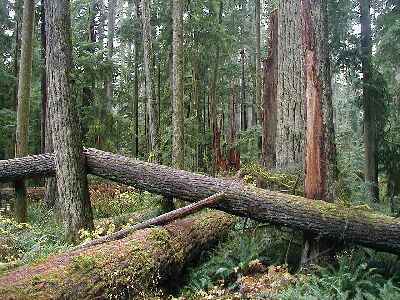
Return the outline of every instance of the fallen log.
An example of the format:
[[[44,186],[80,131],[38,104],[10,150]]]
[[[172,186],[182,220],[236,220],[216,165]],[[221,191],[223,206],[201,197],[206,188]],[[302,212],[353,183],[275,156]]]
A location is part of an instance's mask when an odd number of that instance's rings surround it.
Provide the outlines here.
[[[326,238],[347,243],[355,243],[378,250],[400,254],[400,220],[366,210],[339,206],[334,204],[321,201],[310,201],[306,198],[264,190],[232,180],[214,178],[132,159],[94,149],[85,149],[88,172],[95,175],[154,193],[176,198],[191,202],[200,200],[217,193],[225,192],[225,199],[212,207],[236,215],[251,218],[255,220],[288,227],[309,232],[318,235],[322,238]],[[28,157],[0,162],[0,181],[11,181],[29,176],[28,167],[32,167],[36,176],[41,172],[41,176],[54,173],[53,155],[47,154],[32,157]],[[25,170],[19,170],[19,166],[24,166]]]
[[[158,226],[167,224],[178,219],[180,219],[197,212],[204,208],[216,203],[224,197],[224,193],[219,193],[217,194],[202,200],[186,206],[161,215],[150,219],[113,233],[88,242],[83,244],[76,247],[76,249],[83,249],[104,243],[124,238],[135,231],[147,228],[153,226]]]
[[[164,288],[180,279],[184,265],[198,257],[200,252],[207,249],[226,234],[233,223],[233,217],[219,212],[209,212],[173,222],[166,226],[141,230],[137,231],[123,239],[51,257],[39,265],[24,267],[8,274],[0,279],[0,299],[7,299],[148,299],[152,296],[163,294]]]

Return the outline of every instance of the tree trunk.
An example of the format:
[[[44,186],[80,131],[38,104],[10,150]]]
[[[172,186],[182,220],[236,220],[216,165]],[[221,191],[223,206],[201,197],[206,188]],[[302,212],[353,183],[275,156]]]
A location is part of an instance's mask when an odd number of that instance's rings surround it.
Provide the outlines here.
[[[176,198],[191,202],[200,200],[221,192],[226,194],[226,199],[214,208],[233,214],[263,222],[285,226],[319,235],[320,237],[351,244],[357,244],[383,251],[400,254],[400,223],[398,219],[379,214],[362,207],[345,207],[319,200],[311,201],[305,198],[256,188],[250,185],[245,185],[238,181],[214,178],[168,167],[144,162],[93,149],[85,149],[88,173],[154,193]],[[47,176],[53,174],[55,169],[54,154],[45,154],[10,160],[0,161],[0,181],[12,181],[34,176]]]
[[[56,175],[59,199],[62,206],[62,216],[67,240],[72,241],[78,239],[78,231],[83,228],[92,228],[93,224],[91,207],[89,197],[84,156],[82,154],[82,148],[76,99],[72,97],[71,88],[72,48],[70,30],[70,9],[68,0],[59,0],[55,1],[46,1],[46,40],[47,48],[46,67],[48,79],[48,94],[50,123],[55,156]]]
[[[260,56],[261,44],[260,42],[261,38],[260,25],[261,9],[260,0],[255,0],[255,19],[256,41],[256,94],[256,110],[255,110],[257,118],[259,118],[259,119],[261,123],[262,118],[261,117],[262,113],[261,93],[262,89],[261,82],[261,54]]]
[[[277,96],[278,74],[278,11],[274,10],[271,14],[269,25],[270,34],[269,39],[268,56],[264,63],[264,88],[263,99],[262,122],[262,165],[269,170],[275,168],[276,162],[276,141],[277,119]]]
[[[139,50],[141,45],[140,42],[140,34],[142,26],[141,20],[139,0],[135,0],[135,25],[136,31],[135,29],[134,46],[135,55],[134,70],[134,87],[133,110],[133,134],[134,132],[133,139],[133,153],[136,158],[139,156],[139,82],[140,78],[139,69],[139,64],[140,54]]]
[[[301,44],[301,30],[300,1],[290,0],[292,1],[280,1],[278,11],[278,75],[277,98],[277,124],[276,151],[277,167],[282,169],[289,168],[303,168],[305,129],[304,102],[304,56]]]
[[[212,132],[212,152],[213,156],[212,173],[214,175],[218,173],[220,169],[222,162],[222,154],[220,146],[220,140],[221,132],[219,127],[218,116],[217,93],[217,84],[219,76],[220,47],[218,42],[216,46],[216,51],[215,64],[213,69],[212,80],[210,90],[209,102],[210,112],[210,125]],[[220,3],[218,18],[218,24],[221,25],[222,23],[223,9],[223,1],[221,0]]]
[[[142,0],[142,8],[143,38],[144,66],[146,81],[146,87],[147,109],[149,142],[152,160],[159,161],[160,155],[160,140],[158,122],[158,102],[155,96],[154,87],[153,49],[152,40],[152,32],[151,19],[150,0]]]
[[[35,5],[33,0],[25,0],[23,10],[22,36],[21,55],[19,72],[18,91],[17,123],[16,136],[16,157],[26,156],[28,152],[29,110],[31,93],[32,71],[33,36],[34,10]],[[17,181],[15,184],[15,194],[16,198],[15,209],[15,215],[18,222],[27,222],[26,190],[24,181]]]
[[[327,129],[333,126],[331,92],[330,55],[329,57],[328,41],[327,2],[323,0],[301,0],[301,12],[303,28],[302,33],[302,40],[305,57],[305,96],[306,132],[305,155],[305,176],[304,189],[306,198],[333,201],[334,169],[335,149],[333,132]],[[323,252],[326,256],[333,253],[333,244],[305,231],[305,243],[302,258],[302,265],[318,260]]]
[[[237,97],[237,87],[233,81],[231,84],[231,91],[229,107],[229,126],[228,147],[227,170],[238,171],[240,168],[240,153],[237,146],[237,122],[236,118],[237,112],[237,108],[239,103]]]
[[[42,56],[44,64],[42,72],[41,90],[42,92],[42,143],[43,153],[50,153],[54,152],[50,124],[47,88],[46,61],[46,22],[45,1],[47,0],[41,0],[41,34]],[[53,176],[45,179],[45,189],[44,202],[48,208],[52,208],[56,206],[57,200],[57,189],[56,180]],[[55,210],[59,211],[60,207],[58,205]]]
[[[51,257],[39,265],[24,267],[8,274],[0,279],[0,298],[5,299],[90,299],[151,299],[156,296],[164,298],[168,292],[182,283],[182,274],[185,266],[194,261],[206,250],[227,234],[233,222],[233,217],[220,213],[213,212],[203,214],[177,221],[163,227],[157,227],[137,231],[123,239]]]
[[[172,165],[179,169],[184,169],[184,110],[184,91],[183,80],[184,64],[183,41],[183,0],[173,0],[173,10],[172,14],[173,24],[173,42],[172,46],[173,52],[173,65],[172,70],[173,83],[172,94],[173,110],[172,121],[173,125],[172,148]]]
[[[371,20],[370,11],[370,0],[360,0],[360,12],[361,34],[361,55],[363,79],[363,101],[362,101],[364,113],[364,135],[365,157],[365,180],[369,188],[370,194],[374,201],[379,201],[378,169],[377,154],[377,119],[372,88],[373,83],[372,76],[373,69],[371,60],[372,54]]]
[[[113,98],[113,64],[114,44],[115,22],[115,12],[118,0],[108,0],[108,28],[107,33],[108,31],[107,44],[107,60],[111,67],[111,71],[107,78],[105,85],[106,85],[107,110],[109,113],[111,110]]]

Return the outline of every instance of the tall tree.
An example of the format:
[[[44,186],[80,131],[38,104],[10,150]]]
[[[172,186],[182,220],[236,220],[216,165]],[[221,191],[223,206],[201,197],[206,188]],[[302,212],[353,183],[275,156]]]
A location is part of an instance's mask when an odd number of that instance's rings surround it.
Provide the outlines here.
[[[135,21],[134,46],[134,94],[132,106],[133,124],[133,153],[135,157],[139,157],[139,69],[140,47],[141,46],[140,39],[140,33],[142,31],[138,28],[142,28],[141,24],[140,7],[139,0],[134,0],[134,4],[135,13],[134,17]]]
[[[264,88],[262,114],[262,157],[261,161],[263,166],[270,169],[275,167],[276,163],[276,147],[277,107],[277,95],[278,73],[278,11],[276,9],[271,13],[269,25],[269,37],[268,56],[264,62]]]
[[[365,158],[365,180],[369,187],[370,195],[375,201],[379,200],[378,172],[377,151],[377,120],[376,111],[372,89],[373,84],[372,79],[372,65],[371,61],[372,51],[371,25],[370,0],[360,0],[360,12],[361,34],[361,50],[362,72],[363,76],[362,80],[363,84],[363,98],[362,102],[364,114],[364,136]]]
[[[24,0],[23,14],[22,33],[21,55],[20,62],[18,88],[17,126],[16,135],[16,157],[26,156],[28,152],[29,109],[31,93],[32,71],[33,36],[34,11],[35,5],[35,1],[31,0]],[[15,207],[16,219],[20,222],[26,222],[27,214],[26,191],[25,185],[23,181],[16,181],[15,185],[16,203]]]
[[[301,44],[301,28],[300,1],[290,0],[279,1],[278,14],[278,65],[277,110],[276,162],[277,168],[283,168],[302,167],[304,154],[304,89],[304,57]]]
[[[69,0],[54,0],[45,2],[46,16],[46,66],[48,82],[48,91],[49,113],[55,158],[57,184],[66,238],[70,241],[78,240],[78,231],[83,228],[93,228],[93,222],[84,158],[82,154],[82,147],[76,99],[72,97],[71,88],[72,48],[71,40],[70,5]]]
[[[154,88],[154,62],[152,34],[150,0],[142,0],[142,22],[143,28],[142,32],[143,42],[143,48],[144,66],[146,82],[147,111],[149,140],[150,150],[155,161],[158,161],[160,156],[160,141],[158,121],[158,101],[155,95]]]
[[[305,87],[306,138],[305,149],[305,176],[304,189],[306,198],[333,201],[334,191],[336,149],[334,140],[331,84],[330,61],[328,41],[327,0],[301,0],[302,34],[302,42],[304,51]],[[333,245],[322,237],[304,233],[305,243],[302,258],[303,264],[316,260],[322,253],[327,254],[333,250]]]
[[[173,83],[172,93],[173,111],[172,119],[173,125],[172,158],[172,162],[175,167],[179,169],[184,169],[184,92],[183,80],[184,64],[183,41],[183,0],[173,0],[173,8],[172,12],[173,26],[173,42],[172,46],[173,50],[173,65],[172,69]]]
[[[115,12],[118,0],[108,0],[108,27],[107,34],[108,32],[107,43],[107,60],[111,67],[111,71],[107,78],[105,85],[106,85],[107,108],[109,112],[111,109],[113,98],[113,69],[112,64],[113,66],[112,60],[114,52],[114,46],[115,24]]]
[[[53,146],[50,123],[49,120],[49,112],[48,99],[47,86],[46,63],[46,29],[45,24],[46,20],[45,13],[46,15],[45,6],[45,0],[41,0],[41,13],[40,17],[41,25],[41,37],[42,57],[44,64],[42,70],[41,86],[42,100],[42,153],[53,153]],[[56,204],[57,196],[57,189],[56,180],[53,176],[46,179],[45,186],[45,192],[44,201],[49,208],[53,208]],[[56,207],[57,211],[59,207]]]
[[[255,19],[256,41],[256,75],[255,82],[256,96],[256,114],[262,111],[261,108],[261,87],[261,58],[260,60],[261,54],[260,55],[261,45],[261,32],[260,28],[261,10],[260,0],[255,0]],[[261,123],[261,113],[260,116],[256,116],[258,117]]]

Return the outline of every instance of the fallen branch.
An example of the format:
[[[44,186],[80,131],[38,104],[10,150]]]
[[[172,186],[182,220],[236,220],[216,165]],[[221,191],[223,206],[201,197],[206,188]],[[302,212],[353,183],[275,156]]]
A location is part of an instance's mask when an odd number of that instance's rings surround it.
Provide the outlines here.
[[[309,232],[324,238],[350,243],[355,243],[378,250],[400,254],[400,220],[366,210],[345,207],[321,201],[310,201],[305,198],[261,189],[235,181],[210,177],[168,167],[144,162],[94,149],[85,149],[88,172],[95,175],[157,194],[193,202],[203,199],[220,192],[225,192],[224,200],[211,207],[243,217],[248,217],[258,221],[267,222]],[[31,166],[34,174],[43,176],[54,173],[53,155],[47,154],[4,161],[0,161],[0,181],[8,181],[31,176],[28,171]],[[21,165],[24,169],[20,170]]]
[[[219,193],[200,201],[194,203],[189,205],[164,214],[143,222],[118,231],[109,235],[101,237],[97,239],[89,241],[83,244],[76,247],[75,250],[85,249],[91,247],[108,242],[113,241],[124,238],[135,231],[147,228],[153,226],[158,226],[165,225],[174,221],[185,217],[189,215],[197,212],[204,208],[208,207],[218,202],[224,197],[224,193]]]

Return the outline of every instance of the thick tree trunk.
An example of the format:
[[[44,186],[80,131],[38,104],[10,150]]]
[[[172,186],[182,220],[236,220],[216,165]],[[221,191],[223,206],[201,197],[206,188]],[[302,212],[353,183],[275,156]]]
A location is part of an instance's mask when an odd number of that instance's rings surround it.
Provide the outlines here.
[[[70,9],[68,0],[59,0],[55,1],[46,1],[46,40],[47,48],[46,67],[48,79],[48,90],[49,110],[52,138],[55,156],[56,175],[59,199],[62,206],[62,214],[67,240],[74,241],[78,236],[78,231],[83,228],[92,228],[93,224],[91,207],[89,197],[85,163],[82,153],[82,148],[76,100],[72,97],[70,80],[72,64],[72,50],[70,30]]]
[[[17,124],[16,135],[16,157],[24,156],[28,154],[28,150],[29,112],[31,91],[32,73],[33,34],[33,27],[35,10],[34,9],[35,4],[33,0],[25,0],[23,10],[22,36],[21,55],[19,72],[18,89]],[[15,191],[16,195],[15,212],[16,218],[18,222],[27,222],[27,217],[26,190],[24,181],[17,181],[15,184]]]
[[[158,161],[160,156],[160,140],[158,122],[158,102],[154,90],[154,71],[152,35],[150,0],[142,0],[142,14],[143,32],[142,34],[143,38],[144,66],[146,81],[147,114],[148,122],[148,131],[150,151],[154,161]]]
[[[172,87],[172,94],[173,110],[172,121],[173,125],[172,148],[172,165],[179,169],[184,169],[184,110],[184,91],[183,80],[184,64],[183,41],[183,0],[173,0],[172,18],[173,20],[173,42],[172,46],[173,50]]]
[[[236,215],[249,217],[255,220],[285,226],[319,235],[320,238],[327,238],[341,242],[354,243],[384,251],[400,254],[400,220],[372,212],[367,209],[352,207],[345,207],[318,200],[312,201],[308,199],[296,196],[264,190],[245,185],[240,182],[209,177],[167,167],[135,160],[94,149],[85,149],[88,173],[154,193],[177,198],[191,202],[200,200],[220,192],[224,192],[227,198],[214,208]],[[10,160],[0,161],[0,181],[12,181],[34,176],[48,176],[54,173],[54,155],[46,154]]]
[[[328,42],[327,3],[323,0],[301,0],[301,12],[303,28],[302,33],[302,40],[305,57],[305,96],[306,132],[305,155],[305,178],[304,187],[305,197],[311,199],[322,199],[328,201],[333,201],[333,192],[329,193],[329,186],[334,186],[334,178],[328,178],[334,176],[334,162],[330,163],[335,157],[335,153],[330,152],[335,149],[333,132],[328,130],[328,126],[333,126],[332,116],[328,113],[332,111],[331,90],[331,81]],[[332,243],[323,240],[312,234],[305,233],[305,242],[304,251],[302,257],[302,264],[316,261],[324,252],[326,257],[333,248]]]
[[[42,92],[42,143],[43,153],[51,153],[54,151],[53,146],[50,123],[47,87],[46,62],[46,40],[45,1],[47,0],[42,0],[41,7],[41,35],[42,53],[42,57],[44,62],[44,66],[42,72],[41,90]],[[45,184],[46,188],[45,190],[44,201],[49,208],[53,208],[56,204],[57,196],[57,189],[56,180],[54,177],[46,178]],[[55,208],[58,210],[59,207]]]
[[[364,133],[365,155],[365,180],[369,188],[370,194],[375,201],[379,201],[378,171],[377,152],[377,119],[372,89],[373,82],[371,81],[372,77],[372,64],[371,60],[372,54],[371,20],[370,11],[370,0],[360,0],[360,12],[361,34],[361,55],[363,79],[363,98],[364,122]]]
[[[290,168],[302,168],[304,157],[305,121],[304,110],[304,56],[301,44],[301,28],[300,1],[293,0],[287,1],[279,1],[278,16],[278,66],[279,72],[278,76],[277,99],[277,123],[276,150],[277,167],[281,169]]]
[[[277,95],[278,73],[278,13],[275,9],[271,14],[269,25],[270,34],[269,39],[268,56],[264,63],[264,90],[263,99],[262,122],[262,165],[268,169],[272,169],[275,168],[276,162],[276,141],[277,119]]]
[[[149,299],[155,296],[163,296],[167,288],[171,289],[181,282],[181,276],[185,265],[197,259],[203,250],[208,249],[220,239],[226,235],[233,222],[233,218],[225,214],[213,212],[199,215],[174,222],[166,226],[136,231],[124,239],[52,257],[39,265],[24,267],[0,278],[0,295],[2,299],[90,299],[108,299],[112,298],[125,299]]]

